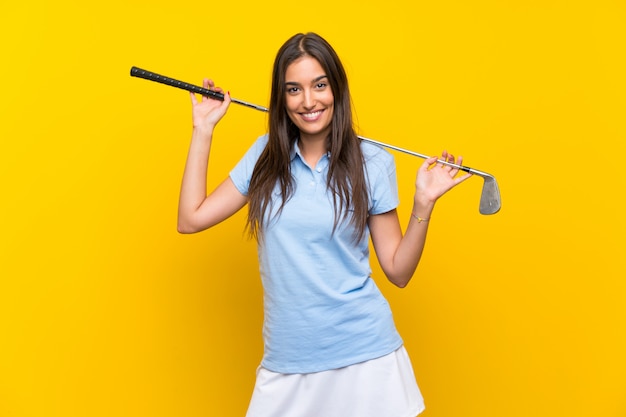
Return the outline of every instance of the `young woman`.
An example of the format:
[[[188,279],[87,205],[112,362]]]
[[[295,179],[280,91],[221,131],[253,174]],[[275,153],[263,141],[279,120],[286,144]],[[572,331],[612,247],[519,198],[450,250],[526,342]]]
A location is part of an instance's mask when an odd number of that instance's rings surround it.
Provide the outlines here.
[[[321,36],[311,33],[293,35],[280,49],[274,62],[268,133],[257,140],[223,182],[207,196],[206,179],[214,128],[229,108],[230,98],[227,92],[223,102],[204,97],[198,102],[192,93],[193,133],[180,192],[178,231],[191,234],[215,226],[248,204],[248,229],[258,242],[260,270],[264,291],[264,351],[247,417],[414,417],[425,408],[403,342],[394,325],[391,309],[371,277],[368,244],[370,236],[379,262],[387,278],[400,288],[407,285],[416,269],[424,247],[429,220],[437,199],[471,175],[457,176],[457,170],[437,163],[436,156],[425,161],[418,170],[412,212],[403,236],[397,212],[398,198],[394,158],[380,147],[360,141],[353,128],[350,96],[345,71],[333,48]],[[460,164],[463,160],[443,151],[442,159]],[[203,87],[223,92],[206,78]]]

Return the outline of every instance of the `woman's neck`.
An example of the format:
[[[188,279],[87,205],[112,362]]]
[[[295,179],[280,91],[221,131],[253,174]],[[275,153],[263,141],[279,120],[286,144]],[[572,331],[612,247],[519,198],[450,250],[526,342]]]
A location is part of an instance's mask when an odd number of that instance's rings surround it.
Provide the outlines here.
[[[315,167],[323,155],[327,153],[327,146],[328,140],[324,137],[313,137],[304,135],[301,135],[298,144],[301,154],[307,164],[312,167]]]

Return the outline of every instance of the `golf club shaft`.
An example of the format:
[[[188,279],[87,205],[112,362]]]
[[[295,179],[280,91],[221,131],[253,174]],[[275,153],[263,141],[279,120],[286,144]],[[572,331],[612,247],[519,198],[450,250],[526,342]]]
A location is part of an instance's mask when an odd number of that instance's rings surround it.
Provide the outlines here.
[[[397,151],[414,156],[424,159],[431,158],[429,156],[416,152],[385,143],[375,140],[361,136],[358,136],[360,140],[367,142],[391,149]],[[466,166],[463,166],[439,159],[438,158],[437,163],[461,170],[465,172],[475,174],[481,176],[491,176],[491,175]]]

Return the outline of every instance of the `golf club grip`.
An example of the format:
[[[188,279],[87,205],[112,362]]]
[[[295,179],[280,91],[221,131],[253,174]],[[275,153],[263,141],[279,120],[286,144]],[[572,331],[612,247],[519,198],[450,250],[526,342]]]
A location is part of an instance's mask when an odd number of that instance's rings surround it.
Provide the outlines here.
[[[224,100],[224,95],[220,93],[201,87],[158,74],[133,66],[130,71],[130,75],[136,77],[145,79],[192,92],[213,98],[222,101]]]

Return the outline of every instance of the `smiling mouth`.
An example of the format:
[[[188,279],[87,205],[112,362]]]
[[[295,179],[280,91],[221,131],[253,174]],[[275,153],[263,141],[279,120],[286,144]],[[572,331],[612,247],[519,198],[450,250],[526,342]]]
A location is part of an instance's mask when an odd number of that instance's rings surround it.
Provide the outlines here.
[[[316,111],[308,113],[301,113],[302,118],[308,121],[314,121],[318,119],[321,114],[322,114],[323,110],[319,110],[317,111]]]

